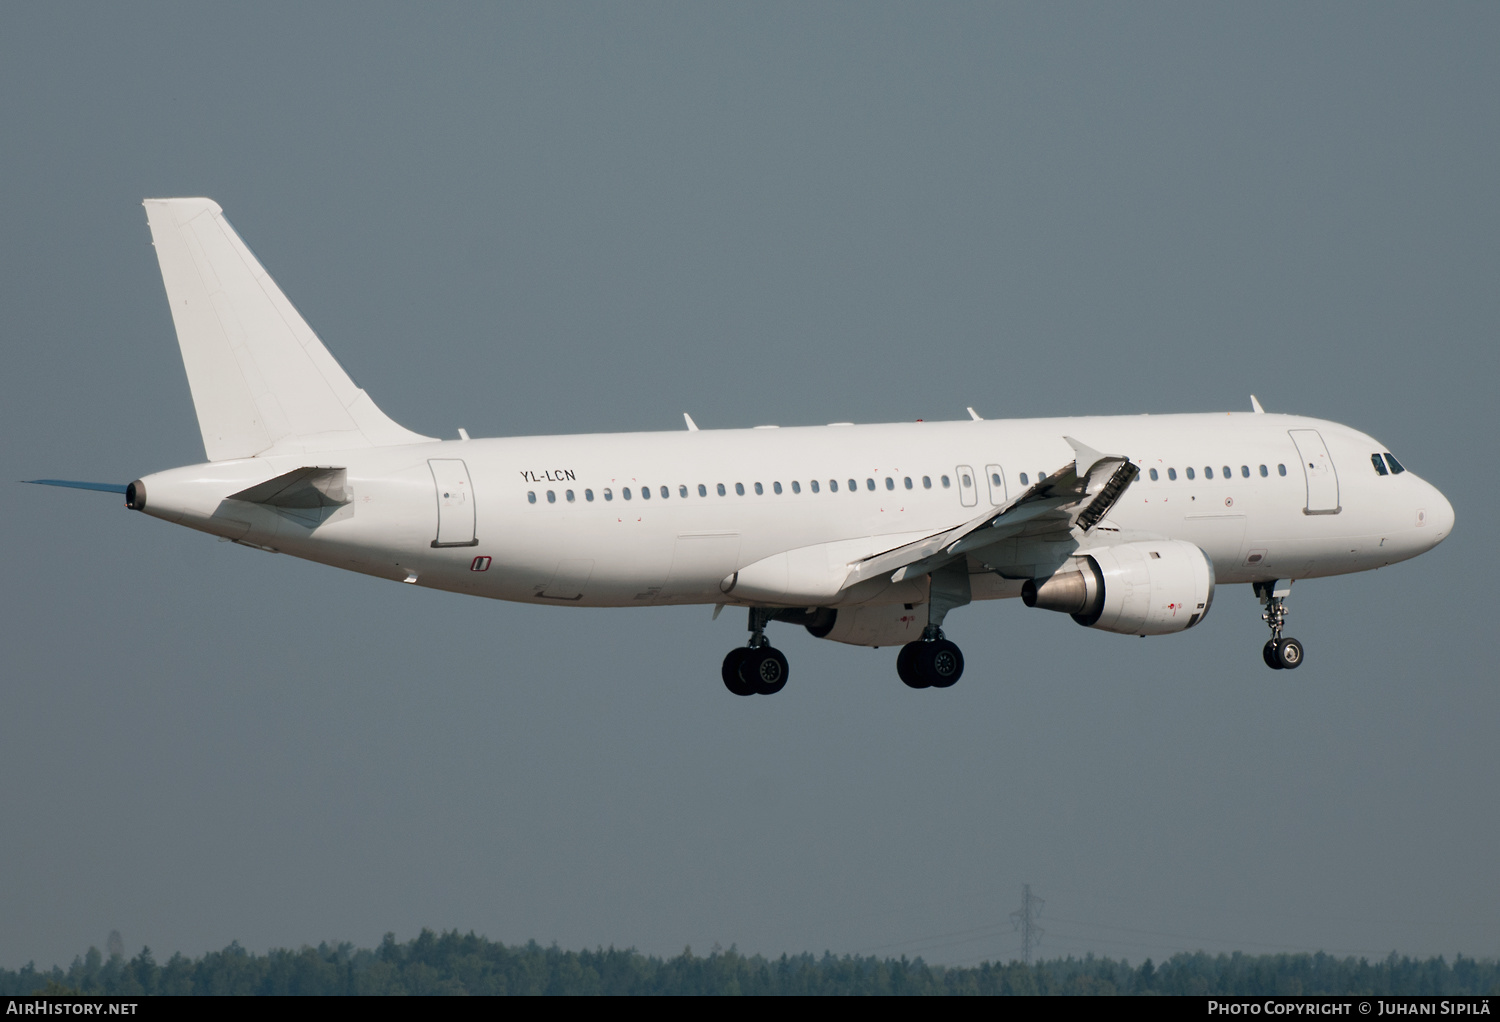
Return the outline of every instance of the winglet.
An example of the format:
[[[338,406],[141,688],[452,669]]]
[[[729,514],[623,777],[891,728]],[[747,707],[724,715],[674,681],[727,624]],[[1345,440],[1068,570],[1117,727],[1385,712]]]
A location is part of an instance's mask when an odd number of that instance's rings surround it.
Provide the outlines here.
[[[683,415],[688,431],[699,431],[699,428],[691,417],[686,411]]]
[[[973,421],[984,421],[982,417],[975,410],[972,406],[968,406],[967,410]]]
[[[1250,398],[1252,406],[1253,412],[1257,414],[1265,414],[1264,410],[1257,398],[1252,394]]]
[[[1110,457],[1103,454],[1069,436],[1064,436],[1065,441],[1073,448],[1075,455],[1076,474],[1081,479],[1086,479],[1091,469],[1101,461]]]

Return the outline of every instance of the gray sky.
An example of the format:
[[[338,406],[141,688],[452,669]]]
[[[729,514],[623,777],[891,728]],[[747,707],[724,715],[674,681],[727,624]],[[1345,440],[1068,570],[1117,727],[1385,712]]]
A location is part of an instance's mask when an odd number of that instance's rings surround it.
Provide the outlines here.
[[[1204,628],[1146,642],[1095,632],[1012,603],[971,606],[948,619],[969,667],[956,689],[912,693],[895,679],[894,652],[836,646],[777,625],[793,678],[777,698],[740,700],[722,690],[719,659],[744,637],[737,612],[537,609],[428,592],[256,552],[123,511],[114,496],[0,484],[6,569],[0,745],[0,965],[64,962],[114,929],[158,953],[413,936],[421,926],[579,946],[905,953],[956,964],[1019,954],[1008,919],[1026,882],[1046,901],[1042,953],[1159,957],[1180,949],[1500,955],[1494,589],[1500,558],[1483,522],[1500,497],[1493,460],[1500,309],[1500,10],[1491,4],[971,5],[71,5],[0,6],[0,410],[4,479],[63,477],[120,482],[204,457],[140,201],[144,196],[211,195],[353,376],[402,424],[443,437],[680,428],[684,409],[709,427],[963,417],[1245,409],[1254,391],[1269,410],[1319,415],[1371,432],[1451,498],[1457,534],[1430,555],[1377,573],[1298,584],[1289,629],[1309,650],[1301,671],[1266,671],[1259,608],[1247,588],[1225,588]]]

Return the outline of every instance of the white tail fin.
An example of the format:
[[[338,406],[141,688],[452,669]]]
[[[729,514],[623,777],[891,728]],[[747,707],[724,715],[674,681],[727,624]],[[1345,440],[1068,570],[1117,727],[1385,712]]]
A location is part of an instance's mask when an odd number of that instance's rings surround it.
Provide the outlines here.
[[[221,208],[208,198],[170,198],[144,202],[208,459],[219,461],[260,455],[398,445],[433,440],[405,429],[385,415],[347,375],[223,217]]]

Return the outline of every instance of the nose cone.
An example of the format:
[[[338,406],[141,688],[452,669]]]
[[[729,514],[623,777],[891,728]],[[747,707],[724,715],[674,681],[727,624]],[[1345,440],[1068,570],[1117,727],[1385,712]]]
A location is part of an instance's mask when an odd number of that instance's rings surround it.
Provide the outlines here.
[[[1419,510],[1419,521],[1423,521],[1429,533],[1429,548],[1435,546],[1450,534],[1455,522],[1455,513],[1451,504],[1443,494],[1429,484],[1430,493],[1427,497],[1425,509]]]

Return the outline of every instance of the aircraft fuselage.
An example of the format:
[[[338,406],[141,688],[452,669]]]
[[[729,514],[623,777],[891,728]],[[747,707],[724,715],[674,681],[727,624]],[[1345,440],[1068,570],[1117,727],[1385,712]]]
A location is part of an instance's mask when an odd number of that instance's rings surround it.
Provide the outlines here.
[[[192,466],[144,477],[147,513],[255,546],[396,580],[493,599],[603,607],[752,602],[794,606],[924,602],[926,581],[885,582],[840,592],[792,587],[781,600],[740,601],[724,584],[735,572],[785,551],[824,547],[831,582],[841,582],[848,563],[946,528],[1004,502],[1073,459],[1065,435],[1130,458],[1142,471],[1092,533],[1096,540],[1183,539],[1204,550],[1220,584],[1333,575],[1381,567],[1419,554],[1447,536],[1454,514],[1441,493],[1411,472],[1377,474],[1370,459],[1387,449],[1369,436],[1328,421],[1273,414],[1223,413],[1170,415],[908,423],[457,440],[383,448],[276,455]],[[349,502],[317,522],[226,496],[303,465],[338,465],[348,472]],[[1088,548],[1091,539],[1075,537],[1028,552],[1024,538],[968,559],[975,600],[1019,596],[1021,579],[1006,566],[1047,564]],[[1325,444],[1325,453],[1303,454],[1296,438]]]

